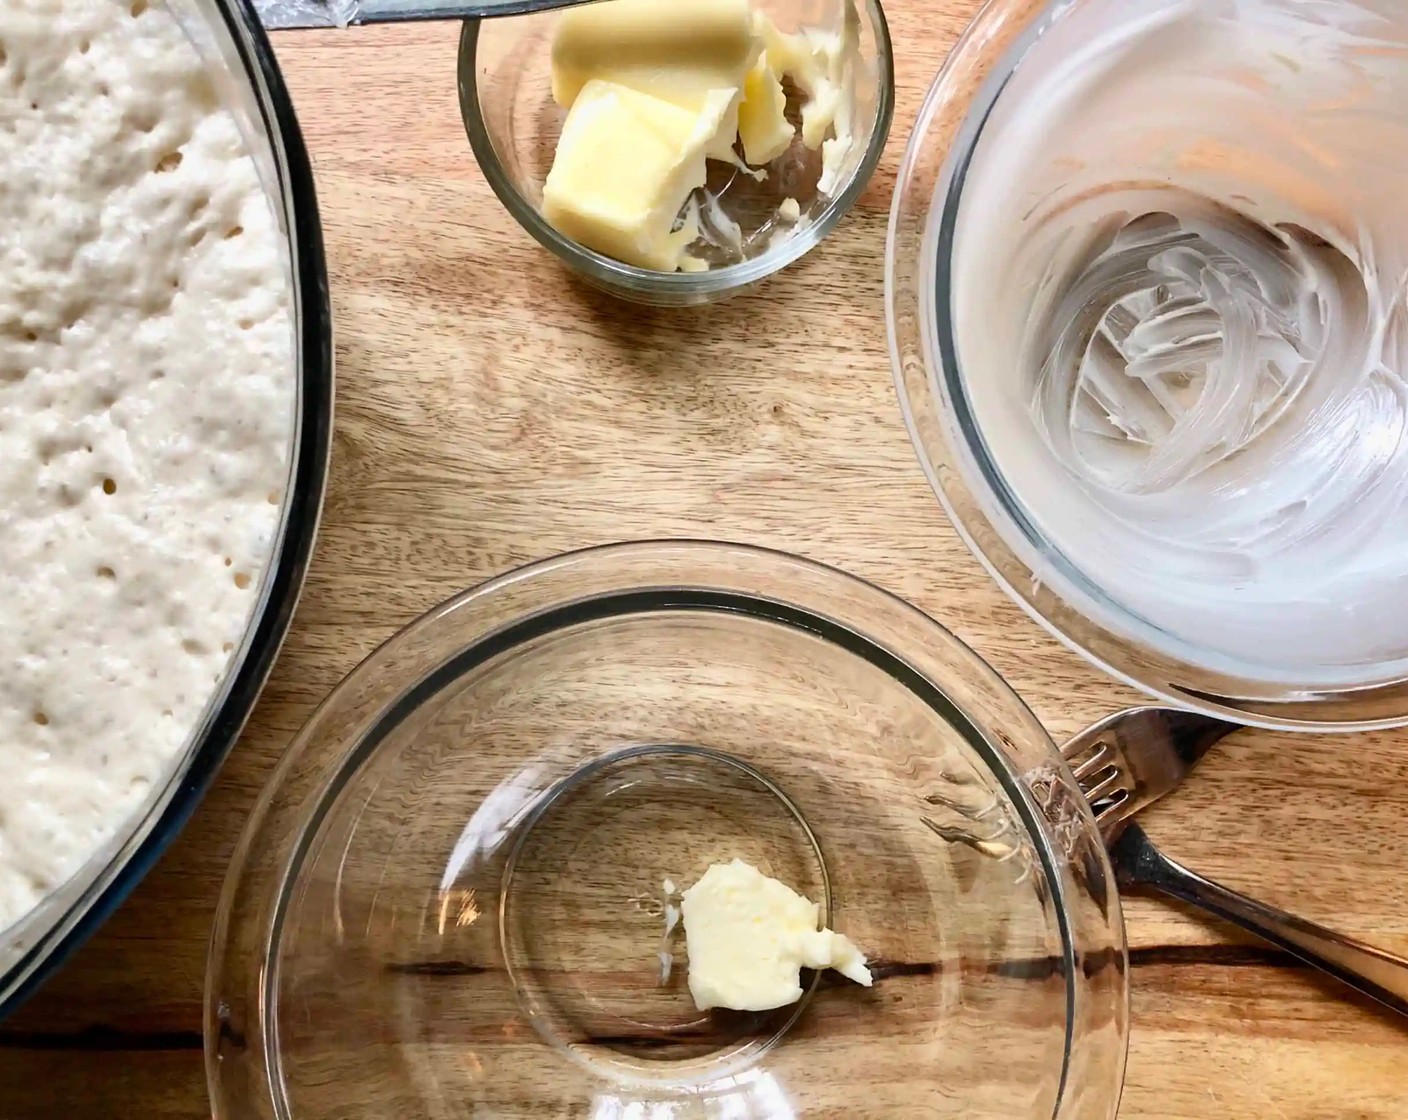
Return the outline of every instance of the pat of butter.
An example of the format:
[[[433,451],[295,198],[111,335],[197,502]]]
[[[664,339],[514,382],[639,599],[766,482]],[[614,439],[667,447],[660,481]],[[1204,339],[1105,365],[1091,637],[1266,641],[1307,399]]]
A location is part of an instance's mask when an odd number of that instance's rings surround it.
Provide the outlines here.
[[[715,91],[696,112],[622,85],[593,78],[580,90],[564,125],[556,156],[543,190],[543,215],[558,231],[586,246],[625,263],[670,272],[680,268],[697,231],[687,220],[679,230],[674,226],[687,195],[706,181],[705,149],[732,100],[730,91]]]
[[[713,865],[683,894],[681,905],[688,958],[688,984],[697,1007],[761,1011],[789,1005],[802,997],[799,970],[832,968],[865,987],[873,982],[864,956],[849,939],[828,929],[819,929],[819,906],[737,858],[730,863]]]
[[[730,91],[731,99],[705,149],[710,158],[729,160],[738,127],[738,103],[745,76],[759,54],[749,0],[615,0],[567,9],[557,20],[552,47],[552,84],[554,100],[569,109],[587,83],[598,78],[635,89],[698,113],[723,90]]]

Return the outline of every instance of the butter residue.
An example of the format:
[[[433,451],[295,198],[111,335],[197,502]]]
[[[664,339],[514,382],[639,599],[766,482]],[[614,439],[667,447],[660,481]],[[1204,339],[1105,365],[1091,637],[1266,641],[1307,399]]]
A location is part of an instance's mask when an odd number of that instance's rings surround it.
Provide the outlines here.
[[[672,975],[674,962],[673,941],[676,931],[681,919],[681,910],[677,898],[677,891],[673,880],[667,878],[662,881],[662,906],[664,925],[659,949],[657,954],[660,966],[659,982],[661,986],[668,984]]]
[[[830,31],[812,28],[785,33],[746,0],[610,0],[565,11],[558,21],[552,49],[552,95],[568,113],[544,195],[544,215],[555,228],[587,247],[629,264],[665,271],[703,268],[686,247],[716,226],[733,239],[733,220],[700,227],[697,194],[707,181],[706,160],[729,162],[762,180],[765,166],[789,151],[799,131],[788,117],[787,82],[801,91],[799,111],[803,146],[823,154],[818,193],[834,193],[853,143],[854,55],[859,33],[859,12],[848,2],[842,28]]]

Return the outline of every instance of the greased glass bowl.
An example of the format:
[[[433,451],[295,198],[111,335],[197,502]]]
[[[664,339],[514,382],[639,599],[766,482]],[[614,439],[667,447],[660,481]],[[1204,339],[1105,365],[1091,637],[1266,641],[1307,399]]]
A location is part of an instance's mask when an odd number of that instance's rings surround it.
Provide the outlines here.
[[[889,33],[879,0],[759,0],[754,5],[787,33],[803,27],[839,28],[848,10],[856,16],[854,141],[841,164],[837,185],[827,196],[817,190],[821,153],[806,150],[799,136],[788,150],[767,166],[768,178],[759,184],[738,169],[710,160],[707,190],[718,198],[720,209],[742,227],[742,259],[698,272],[666,273],[625,264],[587,248],[559,233],[541,214],[542,192],[566,114],[553,100],[551,89],[551,45],[558,12],[464,22],[460,39],[458,81],[460,108],[470,144],[484,175],[505,207],[530,235],[589,283],[621,298],[650,305],[681,306],[711,302],[745,291],[813,249],[852,207],[867,184],[885,146],[893,112],[894,82]],[[790,196],[800,204],[800,218],[792,223],[778,216],[778,204]]]
[[[216,1120],[382,1120],[386,1117],[783,1118],[809,1117],[1111,1120],[1121,1091],[1127,1026],[1126,952],[1118,896],[1093,822],[1052,742],[1022,702],[974,653],[929,618],[886,593],[836,571],[777,553],[717,543],[651,542],[574,553],[510,573],[438,606],[376,650],[335,689],[294,741],[241,838],[219,906],[207,981],[206,1064]],[[766,1013],[697,1012],[687,991],[684,939],[664,940],[663,880],[687,887],[709,864],[738,856],[805,893],[869,955],[877,980],[868,990],[828,975],[805,977],[801,1004]],[[665,980],[660,952],[675,957]]]
[[[956,306],[962,281],[955,260],[967,183],[984,156],[1016,165],[1035,157],[1002,128],[1024,104],[1029,88],[1019,80],[1024,61],[1038,68],[1097,56],[1094,43],[1073,50],[1066,17],[1118,10],[1118,5],[1097,0],[990,0],[958,43],[928,92],[907,147],[893,201],[886,257],[887,315],[893,372],[905,419],[922,467],[959,534],[1008,594],[1044,627],[1099,668],[1159,698],[1235,721],[1277,728],[1328,731],[1399,726],[1408,721],[1408,679],[1401,661],[1371,665],[1338,664],[1322,654],[1320,663],[1296,665],[1279,654],[1274,632],[1261,643],[1258,659],[1229,653],[1196,627],[1154,624],[1062,550],[1050,529],[1062,528],[1050,502],[1038,513],[1001,468],[1013,436],[985,428],[959,356]],[[1203,12],[1234,19],[1240,6],[1160,1],[1128,12],[1152,24],[1172,13]],[[1342,196],[1335,175],[1355,176],[1354,166],[1306,141],[1323,177],[1303,188]],[[1408,21],[1392,0],[1369,0],[1384,35],[1408,43]],[[1118,83],[1085,78],[1086,102],[1115,117]],[[1299,5],[1288,1],[1281,7],[1298,11],[1312,26],[1349,10],[1349,4]],[[1167,115],[1131,126],[1156,153],[1170,124]],[[1220,62],[1230,82],[1271,98],[1275,84],[1254,85],[1231,56]],[[1187,167],[1221,158],[1211,138],[1186,158]],[[1167,185],[1131,172],[1125,177],[1134,188],[1157,190]],[[1224,164],[1235,171],[1255,163],[1244,147]],[[1171,49],[1168,34],[1149,40],[1149,58]],[[1366,171],[1369,192],[1382,189],[1378,168]],[[1287,628],[1297,621],[1297,604],[1288,601],[1283,614]],[[1081,175],[1087,166],[1072,155],[1064,166]],[[1211,52],[1228,36],[1210,36],[1201,43]],[[1133,64],[1120,73],[1121,81],[1148,69]],[[1377,48],[1360,43],[1361,59],[1372,59]],[[1402,55],[1402,46],[1378,52],[1388,60]],[[1220,585],[1236,589],[1239,575],[1227,575]],[[1152,576],[1128,571],[1127,584]],[[1352,111],[1364,88],[1342,104]],[[1285,73],[1295,73],[1296,60],[1286,57]],[[1260,127],[1274,127],[1270,108]],[[1019,226],[1030,214],[1011,218]],[[1321,98],[1331,112],[1331,94]]]

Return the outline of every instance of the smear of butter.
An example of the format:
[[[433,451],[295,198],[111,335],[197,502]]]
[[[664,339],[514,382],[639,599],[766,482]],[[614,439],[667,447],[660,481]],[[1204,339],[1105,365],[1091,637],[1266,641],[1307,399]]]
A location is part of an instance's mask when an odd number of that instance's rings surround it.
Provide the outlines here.
[[[681,904],[688,958],[688,984],[697,1007],[760,1011],[784,1006],[801,999],[800,969],[836,969],[859,985],[870,986],[873,981],[863,954],[847,937],[819,927],[819,906],[766,874],[737,858],[728,864],[714,864],[683,894]]]
[[[765,16],[757,16],[757,32],[774,67],[791,78],[807,96],[800,109],[802,142],[809,150],[823,150],[823,171],[817,187],[822,194],[833,194],[841,179],[846,157],[854,145],[853,124],[857,58],[861,18],[855,2],[845,3],[843,22],[839,29],[806,28],[791,34],[781,32]]]
[[[738,133],[747,162],[754,165],[767,164],[787,150],[795,138],[796,129],[785,117],[786,97],[782,84],[783,74],[769,58],[765,49],[745,77],[738,121]]]
[[[659,983],[663,986],[670,982],[675,957],[672,948],[673,940],[681,918],[680,907],[676,897],[677,893],[675,883],[667,877],[662,884],[662,904],[664,927],[658,952],[660,967]]]

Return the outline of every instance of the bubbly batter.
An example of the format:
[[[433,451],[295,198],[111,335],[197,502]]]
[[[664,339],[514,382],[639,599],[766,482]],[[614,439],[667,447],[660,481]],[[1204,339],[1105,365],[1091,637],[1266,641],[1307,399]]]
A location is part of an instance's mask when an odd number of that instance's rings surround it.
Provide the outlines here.
[[[1103,621],[1200,663],[1266,680],[1328,685],[1398,677],[1408,661],[1408,334],[1408,5],[1388,0],[1073,0],[1029,50],[985,126],[964,186],[953,255],[953,312],[963,380],[990,456],[1033,525],[1080,574],[1118,605]]]
[[[222,683],[256,601],[277,529],[291,441],[294,387],[289,288],[273,213],[235,120],[225,109],[198,53],[160,0],[6,0],[0,4],[0,369],[0,852],[0,931],[16,922],[117,837],[164,784]]]

